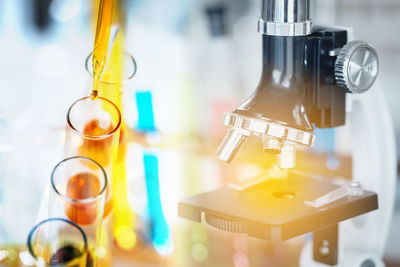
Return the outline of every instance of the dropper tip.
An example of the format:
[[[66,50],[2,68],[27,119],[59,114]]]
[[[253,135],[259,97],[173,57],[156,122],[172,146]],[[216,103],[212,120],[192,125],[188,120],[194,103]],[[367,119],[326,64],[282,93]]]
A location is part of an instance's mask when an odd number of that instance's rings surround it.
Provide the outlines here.
[[[91,97],[91,100],[96,100],[98,97],[98,91],[96,90],[92,90],[90,97]]]

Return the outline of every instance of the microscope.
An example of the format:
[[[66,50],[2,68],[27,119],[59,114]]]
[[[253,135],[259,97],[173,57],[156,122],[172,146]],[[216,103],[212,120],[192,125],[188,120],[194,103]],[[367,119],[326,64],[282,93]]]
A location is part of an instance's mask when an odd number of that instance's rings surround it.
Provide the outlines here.
[[[390,222],[393,210],[396,178],[396,159],[394,135],[391,119],[377,79],[379,65],[377,53],[373,47],[365,42],[353,40],[351,28],[314,26],[310,17],[310,0],[262,0],[261,15],[258,21],[258,31],[262,36],[262,75],[258,86],[253,94],[233,111],[223,115],[223,125],[229,127],[228,132],[217,150],[217,158],[229,163],[251,135],[259,137],[265,152],[277,155],[279,168],[287,170],[287,177],[267,177],[262,181],[244,189],[237,189],[227,186],[184,199],[178,204],[180,217],[199,222],[203,220],[213,227],[227,231],[241,233],[268,241],[279,242],[308,233],[313,233],[313,238],[304,245],[300,258],[300,266],[384,266],[382,259]],[[296,147],[309,147],[314,145],[316,138],[314,128],[330,128],[339,127],[348,129],[352,154],[352,181],[340,185],[318,175],[305,174],[294,170]]]

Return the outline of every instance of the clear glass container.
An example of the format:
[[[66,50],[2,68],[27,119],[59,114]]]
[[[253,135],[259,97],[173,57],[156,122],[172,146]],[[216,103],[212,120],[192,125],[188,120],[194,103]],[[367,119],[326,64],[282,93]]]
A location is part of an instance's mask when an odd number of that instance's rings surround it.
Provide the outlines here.
[[[86,235],[89,248],[92,253],[94,266],[96,266],[98,251],[100,246],[102,235],[102,223],[105,204],[108,181],[107,176],[103,168],[95,161],[86,157],[74,156],[63,160],[55,166],[51,175],[51,187],[49,203],[49,218],[56,217],[65,218],[80,226]]]
[[[27,239],[27,246],[31,255],[36,259],[36,266],[73,266],[82,267],[93,266],[93,261],[88,249],[88,245],[86,236],[83,230],[75,223],[64,218],[49,218],[39,223],[32,228]]]
[[[65,157],[76,156],[82,156],[87,157],[95,161],[106,171],[109,183],[112,180],[113,166],[118,155],[119,135],[119,131],[121,123],[121,113],[115,104],[108,100],[102,97],[92,100],[89,96],[81,99],[72,104],[67,113],[67,124],[65,146]],[[106,201],[104,211],[104,218],[108,215],[112,208],[112,189],[109,184],[106,193]]]
[[[144,139],[143,135],[137,133],[132,129],[129,128],[125,122],[126,117],[132,119],[136,114],[132,113],[132,109],[123,109],[123,105],[130,102],[129,99],[124,99],[124,94],[129,91],[129,85],[136,73],[137,67],[134,57],[129,53],[122,49],[114,49],[102,76],[99,87],[99,96],[103,97],[113,102],[120,110],[122,114],[122,120],[120,130],[120,134],[117,157],[114,163],[112,174],[110,178],[112,186],[113,196],[113,219],[108,232],[109,240],[114,240],[118,247],[127,250],[131,249],[135,246],[138,234],[134,231],[137,226],[137,218],[129,203],[127,185],[127,179],[126,168],[128,141],[140,142]],[[92,54],[89,54],[85,62],[85,66],[90,78],[92,78],[93,71],[92,66]]]

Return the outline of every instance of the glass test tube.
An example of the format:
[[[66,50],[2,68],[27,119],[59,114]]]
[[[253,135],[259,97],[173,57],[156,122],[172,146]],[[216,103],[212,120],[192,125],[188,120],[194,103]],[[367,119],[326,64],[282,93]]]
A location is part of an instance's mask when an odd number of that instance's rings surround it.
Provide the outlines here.
[[[101,92],[101,96],[106,98],[113,102],[119,107],[122,102],[122,95],[124,92],[124,86],[130,83],[135,75],[137,70],[137,65],[135,60],[133,56],[128,52],[120,49],[116,49],[111,52],[117,54],[108,60],[111,60],[104,70],[102,78],[100,82]],[[85,67],[88,74],[91,78],[93,77],[92,54],[91,52],[85,60]]]
[[[107,184],[107,177],[103,168],[96,162],[89,158],[78,156],[74,156],[63,160],[54,167],[51,176],[51,190],[49,210],[49,217],[59,216],[63,217],[65,216],[70,220],[82,226],[91,225],[97,221],[101,224],[103,213]]]
[[[93,262],[90,254],[87,249],[88,248],[87,239],[85,233],[78,225],[71,221],[63,218],[50,218],[39,223],[32,228],[27,239],[27,244],[30,254],[36,259],[36,266],[66,266],[70,267],[74,266],[79,267],[86,267],[93,266]]]
[[[115,239],[117,246],[127,251],[135,247],[136,241],[136,237],[137,233],[135,232],[136,222],[135,214],[129,203],[127,189],[126,158],[126,153],[128,146],[128,141],[133,139],[138,142],[137,137],[144,139],[141,135],[137,134],[126,125],[124,121],[124,115],[122,115],[122,121],[120,129],[120,137],[119,141],[118,154],[111,177],[112,181],[113,198],[113,221],[110,229],[113,233],[109,233],[110,239]],[[137,67],[135,60],[131,54],[121,48],[124,44],[118,36],[114,44],[113,48],[100,82],[99,91],[99,95],[108,99],[115,103],[120,110],[123,111],[123,96],[136,73]],[[88,74],[91,78],[93,73],[92,66],[92,54],[90,53],[87,58],[85,64]]]
[[[107,176],[103,168],[96,162],[86,157],[74,156],[63,160],[55,166],[51,175],[51,186],[49,208],[49,217],[60,217],[68,219],[82,228],[86,235],[89,248],[93,253],[92,257],[94,266],[96,266],[97,260],[97,249],[99,249],[102,232],[102,222],[106,196],[106,192],[108,183]]]
[[[92,100],[89,96],[81,99],[72,104],[67,113],[67,125],[65,147],[65,156],[82,156],[87,157],[95,161],[106,171],[109,183],[112,179],[113,165],[117,156],[119,140],[119,131],[121,123],[121,113],[115,104],[108,100],[102,97]],[[104,218],[109,214],[112,208],[112,191],[109,185],[106,191],[106,200],[104,210]]]

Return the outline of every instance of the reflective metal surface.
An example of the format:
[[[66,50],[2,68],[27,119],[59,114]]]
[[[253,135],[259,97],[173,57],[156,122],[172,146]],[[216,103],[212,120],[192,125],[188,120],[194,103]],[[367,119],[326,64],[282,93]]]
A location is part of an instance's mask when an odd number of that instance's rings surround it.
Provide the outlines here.
[[[306,21],[310,19],[309,14],[310,5],[309,0],[263,0],[262,2],[261,17],[263,20],[273,22],[287,22],[291,23],[298,22],[302,22]]]
[[[230,128],[228,132],[225,136],[218,149],[217,150],[216,154],[219,159],[226,162],[231,162],[233,158],[236,154],[243,142],[245,142],[250,132],[246,133],[245,131],[239,129],[231,128]]]
[[[310,5],[309,0],[262,0],[261,16],[258,22],[258,31],[263,34],[281,36],[296,36],[307,35],[311,33]]]
[[[379,62],[376,50],[370,45],[361,41],[352,41],[345,45],[340,52],[335,63],[335,76],[338,84],[346,88],[349,92],[358,94],[367,91],[374,83],[378,74]]]
[[[293,144],[285,144],[281,152],[278,157],[278,166],[282,169],[290,169],[295,167],[296,163],[296,152],[295,148]]]
[[[315,137],[314,133],[310,131],[310,132],[303,131],[295,128],[290,127],[282,123],[278,123],[264,118],[257,118],[249,117],[235,113],[224,113],[223,125],[226,126],[231,127],[234,129],[241,129],[244,131],[248,131],[253,134],[259,136],[267,136],[270,138],[274,138],[304,145],[310,146],[314,145]],[[222,144],[226,143],[224,139]]]
[[[205,219],[208,224],[218,229],[225,231],[239,233],[247,233],[247,226],[245,223],[228,219],[227,219],[209,214],[205,214]]]
[[[282,23],[272,22],[266,21],[262,19],[258,19],[258,32],[262,34],[268,35],[281,36],[298,36],[307,35],[311,33],[312,24],[311,20],[303,22],[295,23]]]
[[[281,153],[283,145],[282,141],[276,138],[265,136],[263,136],[263,150],[268,153],[277,154]]]

